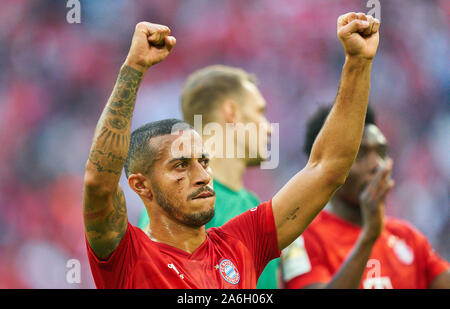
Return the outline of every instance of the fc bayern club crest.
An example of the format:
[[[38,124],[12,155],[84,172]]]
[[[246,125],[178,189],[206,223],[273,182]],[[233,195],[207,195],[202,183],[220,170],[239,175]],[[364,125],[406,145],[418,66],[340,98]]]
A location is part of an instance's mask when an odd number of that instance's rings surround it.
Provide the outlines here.
[[[219,270],[221,275],[228,283],[235,284],[239,283],[240,279],[240,275],[237,269],[233,263],[229,260],[225,259],[220,262],[219,266]]]

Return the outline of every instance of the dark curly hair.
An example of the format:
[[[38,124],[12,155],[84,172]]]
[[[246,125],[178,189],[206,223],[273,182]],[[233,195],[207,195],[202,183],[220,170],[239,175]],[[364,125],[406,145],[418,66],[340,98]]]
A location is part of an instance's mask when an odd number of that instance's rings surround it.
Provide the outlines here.
[[[307,127],[304,141],[303,150],[305,154],[309,156],[311,152],[314,142],[321,129],[327,118],[327,117],[331,110],[333,105],[328,105],[324,106],[321,106],[310,118],[307,123]],[[365,125],[372,124],[376,124],[375,114],[373,109],[368,105],[365,120]]]

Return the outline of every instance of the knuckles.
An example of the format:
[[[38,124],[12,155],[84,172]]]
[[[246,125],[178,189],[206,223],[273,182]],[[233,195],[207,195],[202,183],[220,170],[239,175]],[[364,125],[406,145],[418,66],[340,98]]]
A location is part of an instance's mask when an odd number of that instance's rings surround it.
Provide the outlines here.
[[[137,31],[150,31],[150,32],[159,34],[164,35],[170,35],[170,30],[167,26],[156,24],[155,24],[149,22],[143,21],[136,24],[135,29]]]
[[[138,22],[140,23],[136,24],[135,29],[137,31],[139,31],[146,30],[148,26],[147,23],[148,22]]]

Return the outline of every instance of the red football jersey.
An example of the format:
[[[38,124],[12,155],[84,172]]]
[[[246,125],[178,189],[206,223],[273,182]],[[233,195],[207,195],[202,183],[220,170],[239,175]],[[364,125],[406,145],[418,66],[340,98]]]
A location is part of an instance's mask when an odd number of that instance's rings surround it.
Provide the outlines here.
[[[424,235],[404,221],[387,217],[385,221],[385,227],[382,233],[375,243],[361,280],[360,288],[384,288],[407,289],[427,288],[436,276],[448,269],[449,264],[435,253]],[[353,249],[361,232],[361,228],[346,221],[327,211],[322,211],[299,238],[287,248],[283,250],[282,263],[283,280],[286,288],[301,288],[313,283],[328,283],[337,272]]]
[[[270,260],[279,257],[281,253],[278,249],[277,237],[271,202],[266,202],[234,218],[221,227],[208,229],[205,242],[192,254],[166,244],[154,242],[140,229],[128,223],[127,232],[119,245],[107,261],[102,261],[97,258],[87,242],[88,255],[92,273],[97,288],[147,288],[170,289],[210,288],[219,289],[227,288],[236,289],[245,289],[256,288],[257,281],[264,268]]]

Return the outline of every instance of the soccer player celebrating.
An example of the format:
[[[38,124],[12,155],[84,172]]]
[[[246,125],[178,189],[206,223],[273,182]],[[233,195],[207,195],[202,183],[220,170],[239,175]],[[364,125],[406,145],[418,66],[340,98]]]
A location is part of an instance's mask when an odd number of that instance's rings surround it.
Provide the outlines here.
[[[88,255],[95,283],[98,288],[255,288],[260,274],[270,260],[279,257],[281,251],[299,236],[344,182],[357,153],[362,136],[369,93],[371,67],[379,42],[379,21],[362,13],[350,13],[339,17],[337,33],[346,53],[339,89],[333,108],[314,145],[308,163],[270,200],[237,216],[221,227],[205,230],[205,225],[214,215],[215,194],[212,185],[211,170],[200,135],[180,121],[169,119],[146,124],[130,134],[130,125],[138,88],[144,75],[150,67],[166,58],[176,43],[167,27],[146,22],[137,23],[128,55],[120,71],[115,86],[98,122],[85,170],[83,209]],[[118,181],[124,166],[129,186],[140,196],[151,220],[148,235],[128,222],[124,195]]]
[[[210,140],[214,141],[216,135],[208,134],[207,125],[220,126],[218,132],[225,133],[230,124],[240,124],[253,129],[257,140],[260,135],[270,136],[271,132],[269,123],[265,117],[266,103],[256,84],[256,78],[242,69],[221,65],[212,65],[196,71],[189,76],[182,90],[181,102],[184,121],[196,128],[195,117],[201,116],[202,123],[199,130],[205,145],[208,145]],[[213,186],[215,193],[214,217],[206,225],[206,229],[221,226],[234,217],[260,204],[260,200],[243,186],[244,173],[247,167],[258,166],[263,160],[260,148],[250,142],[251,138],[245,138],[245,141],[238,141],[235,137],[229,144],[223,133],[221,139],[224,145],[213,145],[223,151],[214,155],[207,150],[210,155],[209,164],[214,175]],[[271,261],[265,268],[258,280],[257,288],[264,289],[274,289],[278,287],[279,275],[278,277],[279,262],[278,258]],[[144,209],[140,216],[138,226],[146,232],[149,226],[148,212]],[[243,147],[243,156],[226,156],[227,146],[234,150]],[[262,139],[260,147],[267,147],[267,143]],[[252,150],[255,155],[250,157]]]
[[[425,236],[404,221],[385,216],[385,198],[394,183],[390,176],[393,162],[387,153],[388,144],[385,137],[375,123],[374,113],[369,106],[367,113],[362,141],[356,160],[351,169],[345,184],[337,191],[326,208],[318,215],[301,236],[283,251],[282,261],[283,279],[287,288],[395,288],[399,289],[434,288],[450,288],[450,276],[449,265],[434,252]],[[331,107],[323,107],[309,120],[305,140],[304,151],[309,154],[315,139],[325,122]]]

